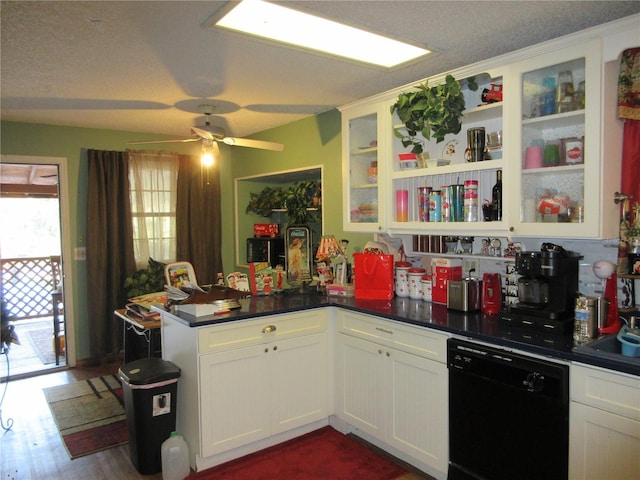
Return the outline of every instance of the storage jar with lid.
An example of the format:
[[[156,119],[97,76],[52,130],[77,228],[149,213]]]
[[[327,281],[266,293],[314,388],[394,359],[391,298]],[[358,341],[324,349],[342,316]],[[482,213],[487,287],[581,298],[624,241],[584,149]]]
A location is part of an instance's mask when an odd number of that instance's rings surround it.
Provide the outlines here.
[[[400,262],[395,262],[395,292],[396,296],[401,297],[409,297],[409,283],[408,274],[411,264],[407,262]]]
[[[464,221],[469,222],[474,222],[478,221],[478,180],[468,180],[464,182]]]
[[[423,292],[422,287],[422,278],[426,271],[424,268],[413,267],[408,270],[409,294],[410,299],[422,299]]]
[[[425,301],[432,302],[432,276],[428,274],[424,274],[421,279],[422,287],[422,299]]]

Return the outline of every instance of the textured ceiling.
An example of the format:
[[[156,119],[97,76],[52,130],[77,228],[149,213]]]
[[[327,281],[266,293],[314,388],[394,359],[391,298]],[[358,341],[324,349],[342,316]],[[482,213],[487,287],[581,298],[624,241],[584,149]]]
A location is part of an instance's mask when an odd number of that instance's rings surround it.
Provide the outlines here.
[[[640,1],[509,1],[323,1],[281,2],[294,7],[433,49],[437,53],[415,64],[387,71],[252,39],[235,33],[200,26],[228,2],[210,1],[89,1],[1,1],[1,119],[7,120],[145,132],[183,136],[189,135],[191,125],[204,123],[198,105],[209,102],[217,107],[211,123],[226,129],[229,135],[242,136],[267,129],[448,70],[639,12]]]

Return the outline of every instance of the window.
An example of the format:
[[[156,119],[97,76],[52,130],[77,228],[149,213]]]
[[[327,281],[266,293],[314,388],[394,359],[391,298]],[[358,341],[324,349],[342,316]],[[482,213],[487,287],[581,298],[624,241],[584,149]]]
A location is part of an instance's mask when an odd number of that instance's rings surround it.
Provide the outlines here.
[[[150,152],[130,152],[129,169],[130,194],[133,224],[134,254],[138,268],[146,268],[149,258],[166,263],[174,262],[176,258],[176,198],[177,178],[179,162],[177,154]]]

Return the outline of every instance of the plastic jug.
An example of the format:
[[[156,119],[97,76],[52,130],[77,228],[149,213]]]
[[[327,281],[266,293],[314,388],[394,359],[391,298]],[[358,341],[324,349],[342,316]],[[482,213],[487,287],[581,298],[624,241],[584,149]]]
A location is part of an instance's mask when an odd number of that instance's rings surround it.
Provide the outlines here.
[[[190,474],[190,470],[188,450],[188,446],[181,435],[174,431],[168,439],[163,442],[161,447],[162,469],[162,476],[163,480],[182,480]]]

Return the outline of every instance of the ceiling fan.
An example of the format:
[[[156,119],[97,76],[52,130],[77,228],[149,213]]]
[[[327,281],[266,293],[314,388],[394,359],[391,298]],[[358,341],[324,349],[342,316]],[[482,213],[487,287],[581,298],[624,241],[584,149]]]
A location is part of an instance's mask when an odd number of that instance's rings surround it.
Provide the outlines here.
[[[228,145],[253,148],[276,151],[283,151],[284,145],[280,143],[244,138],[230,137],[226,136],[224,129],[210,124],[210,116],[215,110],[215,106],[211,105],[201,105],[200,108],[206,119],[204,126],[200,127],[192,126],[191,129],[193,133],[192,137],[180,139],[149,141],[127,142],[132,145],[147,144],[172,143],[182,142],[180,143],[199,141],[203,142],[203,145],[210,144],[217,142],[222,142]]]

